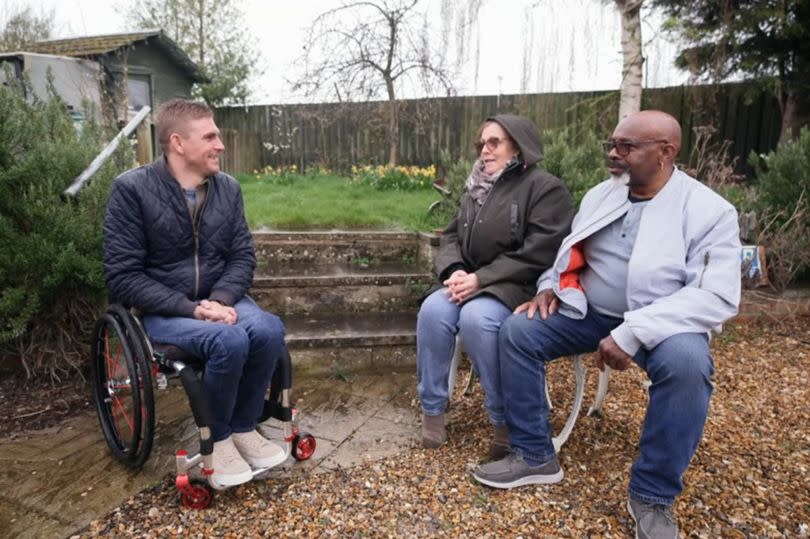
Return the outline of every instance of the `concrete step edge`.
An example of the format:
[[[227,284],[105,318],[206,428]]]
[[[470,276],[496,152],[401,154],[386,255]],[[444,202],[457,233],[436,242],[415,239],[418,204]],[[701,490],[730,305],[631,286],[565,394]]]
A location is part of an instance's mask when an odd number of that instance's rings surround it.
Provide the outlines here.
[[[343,275],[321,275],[300,277],[296,276],[258,276],[254,278],[253,288],[319,287],[334,286],[384,286],[408,283],[428,284],[433,282],[434,278],[431,274],[422,272],[416,273],[363,274]]]
[[[318,242],[328,241],[332,242],[359,243],[368,241],[375,242],[389,242],[394,241],[417,242],[420,238],[420,233],[403,231],[265,231],[260,230],[252,232],[254,240],[264,242],[300,243],[309,241]]]

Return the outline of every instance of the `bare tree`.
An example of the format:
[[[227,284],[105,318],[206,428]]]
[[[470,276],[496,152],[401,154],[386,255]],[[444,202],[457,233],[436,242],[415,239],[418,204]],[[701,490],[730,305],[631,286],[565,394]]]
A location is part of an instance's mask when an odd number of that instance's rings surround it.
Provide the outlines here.
[[[38,41],[50,38],[54,24],[54,15],[53,11],[36,15],[29,6],[18,11],[11,12],[6,19],[0,26],[0,52],[9,52],[25,50],[26,46]]]
[[[452,92],[452,85],[441,55],[428,45],[427,18],[420,18],[415,8],[420,0],[366,0],[345,2],[340,6],[320,14],[309,27],[307,42],[302,60],[305,67],[303,75],[293,83],[293,90],[303,90],[307,96],[337,94],[338,101],[359,99],[368,100],[381,97],[387,98],[389,151],[389,164],[396,164],[398,155],[399,131],[399,106],[398,97],[403,81],[407,79],[423,83],[438,83],[448,94]]]
[[[623,60],[622,78],[620,88],[619,121],[631,114],[639,111],[641,107],[642,85],[642,67],[644,59],[642,52],[641,25],[640,11],[644,0],[614,0],[621,17],[622,36],[621,40]]]

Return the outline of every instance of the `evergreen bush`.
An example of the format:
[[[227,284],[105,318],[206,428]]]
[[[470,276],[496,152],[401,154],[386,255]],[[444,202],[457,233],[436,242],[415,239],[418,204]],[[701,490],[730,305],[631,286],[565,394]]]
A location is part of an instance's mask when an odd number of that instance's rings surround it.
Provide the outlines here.
[[[82,191],[78,200],[64,202],[60,197],[62,192],[92,160],[101,149],[101,132],[91,119],[77,129],[66,108],[51,86],[47,100],[36,99],[24,83],[0,87],[0,239],[0,355],[5,366],[22,364],[29,376],[46,373],[56,377],[70,367],[79,368],[88,348],[87,336],[105,291],[102,262],[102,221],[109,183],[119,169],[110,161],[96,175],[93,182]]]
[[[602,149],[600,140],[595,132],[587,130],[576,130],[569,128],[544,132],[544,159],[540,162],[540,166],[561,179],[569,189],[574,199],[575,207],[578,208],[581,201],[587,191],[609,177],[604,164],[606,157]]]
[[[767,209],[791,213],[795,210],[796,204],[800,199],[804,201],[804,207],[800,209],[804,212],[805,223],[810,227],[810,127],[805,126],[801,131],[798,139],[781,145],[775,150],[764,156],[759,156],[753,152],[749,155],[749,163],[754,167],[756,174],[759,206],[761,210]]]

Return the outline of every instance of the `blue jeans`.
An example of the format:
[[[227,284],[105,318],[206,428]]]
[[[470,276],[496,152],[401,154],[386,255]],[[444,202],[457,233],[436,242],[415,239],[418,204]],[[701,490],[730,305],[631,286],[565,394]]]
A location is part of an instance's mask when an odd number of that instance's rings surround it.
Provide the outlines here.
[[[484,295],[473,298],[460,306],[449,301],[444,287],[430,295],[423,303],[418,314],[417,329],[417,357],[418,389],[423,411],[426,415],[435,416],[445,412],[449,396],[448,384],[450,367],[455,347],[455,335],[460,331],[464,347],[471,359],[480,378],[485,394],[485,405],[493,424],[503,425],[505,420],[498,362],[498,333],[502,323],[512,312],[494,296]]]
[[[249,298],[245,297],[233,306],[237,313],[237,322],[233,325],[181,317],[169,317],[157,315],[145,315],[144,320],[145,329],[152,342],[174,345],[193,355],[205,359],[203,388],[208,400],[212,421],[212,437],[215,442],[225,439],[233,432],[241,433],[254,430],[262,412],[266,393],[274,369],[285,350],[284,338],[285,334],[284,326],[278,317],[261,309]]]
[[[682,477],[700,441],[707,416],[712,388],[711,377],[714,371],[706,333],[684,333],[667,338],[651,350],[641,349],[633,359],[647,374],[651,381],[648,404],[639,445],[640,453],[632,468],[629,486],[630,496],[646,502],[670,505],[683,488]],[[590,309],[584,320],[575,320],[557,313],[542,321],[538,313],[531,321],[524,313],[512,316],[503,323],[500,334],[501,376],[503,387],[509,389],[503,394],[511,447],[533,466],[547,461],[555,455],[548,418],[548,406],[543,393],[546,363],[562,356],[594,351],[601,340],[623,320],[601,315]]]

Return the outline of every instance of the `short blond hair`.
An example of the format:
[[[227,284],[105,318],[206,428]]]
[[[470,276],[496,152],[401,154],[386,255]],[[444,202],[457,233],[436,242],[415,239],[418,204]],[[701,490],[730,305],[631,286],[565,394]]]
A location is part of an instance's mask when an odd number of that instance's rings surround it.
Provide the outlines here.
[[[164,103],[159,109],[155,118],[155,124],[159,144],[164,154],[168,153],[170,138],[173,133],[179,133],[186,136],[186,126],[189,121],[205,118],[214,118],[213,110],[204,102],[196,101],[180,98],[176,98]]]

